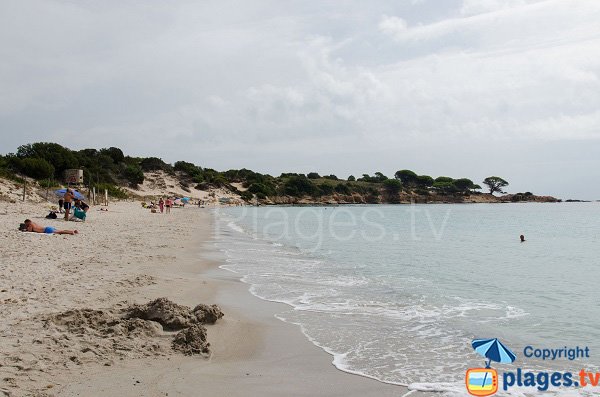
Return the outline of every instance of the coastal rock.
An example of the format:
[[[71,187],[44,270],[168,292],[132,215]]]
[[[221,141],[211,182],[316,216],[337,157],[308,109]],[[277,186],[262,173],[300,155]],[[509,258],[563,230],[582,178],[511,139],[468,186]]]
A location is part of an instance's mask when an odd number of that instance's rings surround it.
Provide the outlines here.
[[[204,324],[213,324],[219,319],[223,317],[224,315],[219,306],[215,305],[211,305],[199,304],[193,310],[194,315],[199,323]]]
[[[206,341],[206,329],[203,325],[196,324],[177,333],[172,343],[172,348],[177,351],[179,351],[186,355],[191,355],[200,354],[206,356],[210,354],[209,348],[210,344]]]
[[[180,330],[189,327],[198,322],[195,315],[189,307],[177,304],[164,297],[155,300],[143,305],[132,305],[127,311],[126,317],[131,318],[139,318],[139,319],[155,321],[161,324],[167,330]]]

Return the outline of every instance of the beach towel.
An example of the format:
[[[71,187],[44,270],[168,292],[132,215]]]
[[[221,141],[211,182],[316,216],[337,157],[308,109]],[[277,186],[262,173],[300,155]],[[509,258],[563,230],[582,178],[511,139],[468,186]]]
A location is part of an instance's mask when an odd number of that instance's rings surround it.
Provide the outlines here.
[[[73,214],[75,218],[85,221],[86,217],[86,212],[76,207],[75,206],[74,212]]]

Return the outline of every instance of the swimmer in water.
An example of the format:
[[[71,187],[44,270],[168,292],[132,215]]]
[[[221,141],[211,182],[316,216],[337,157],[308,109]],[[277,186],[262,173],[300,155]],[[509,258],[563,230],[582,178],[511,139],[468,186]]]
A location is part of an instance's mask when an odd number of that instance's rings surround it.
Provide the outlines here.
[[[520,235],[520,240],[521,242],[525,242],[526,240],[525,241],[525,236],[524,235]]]

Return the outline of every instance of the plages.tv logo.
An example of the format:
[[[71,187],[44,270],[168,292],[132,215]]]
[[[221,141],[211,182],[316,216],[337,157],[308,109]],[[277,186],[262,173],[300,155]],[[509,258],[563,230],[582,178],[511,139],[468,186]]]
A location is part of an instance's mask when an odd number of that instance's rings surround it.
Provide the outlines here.
[[[513,363],[516,359],[516,355],[496,338],[490,339],[476,339],[472,341],[471,345],[476,352],[487,359],[485,368],[471,368],[467,370],[465,379],[467,391],[472,395],[477,396],[489,396],[495,394],[498,390],[498,375],[496,370],[491,367],[491,362],[506,363]]]

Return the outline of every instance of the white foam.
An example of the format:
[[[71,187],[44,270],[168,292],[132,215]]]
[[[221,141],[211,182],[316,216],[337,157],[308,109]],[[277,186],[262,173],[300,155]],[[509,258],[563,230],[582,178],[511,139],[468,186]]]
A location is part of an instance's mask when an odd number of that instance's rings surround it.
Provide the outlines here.
[[[227,226],[231,229],[236,231],[240,233],[245,233],[244,229],[243,228],[232,221],[231,221],[227,223]]]

